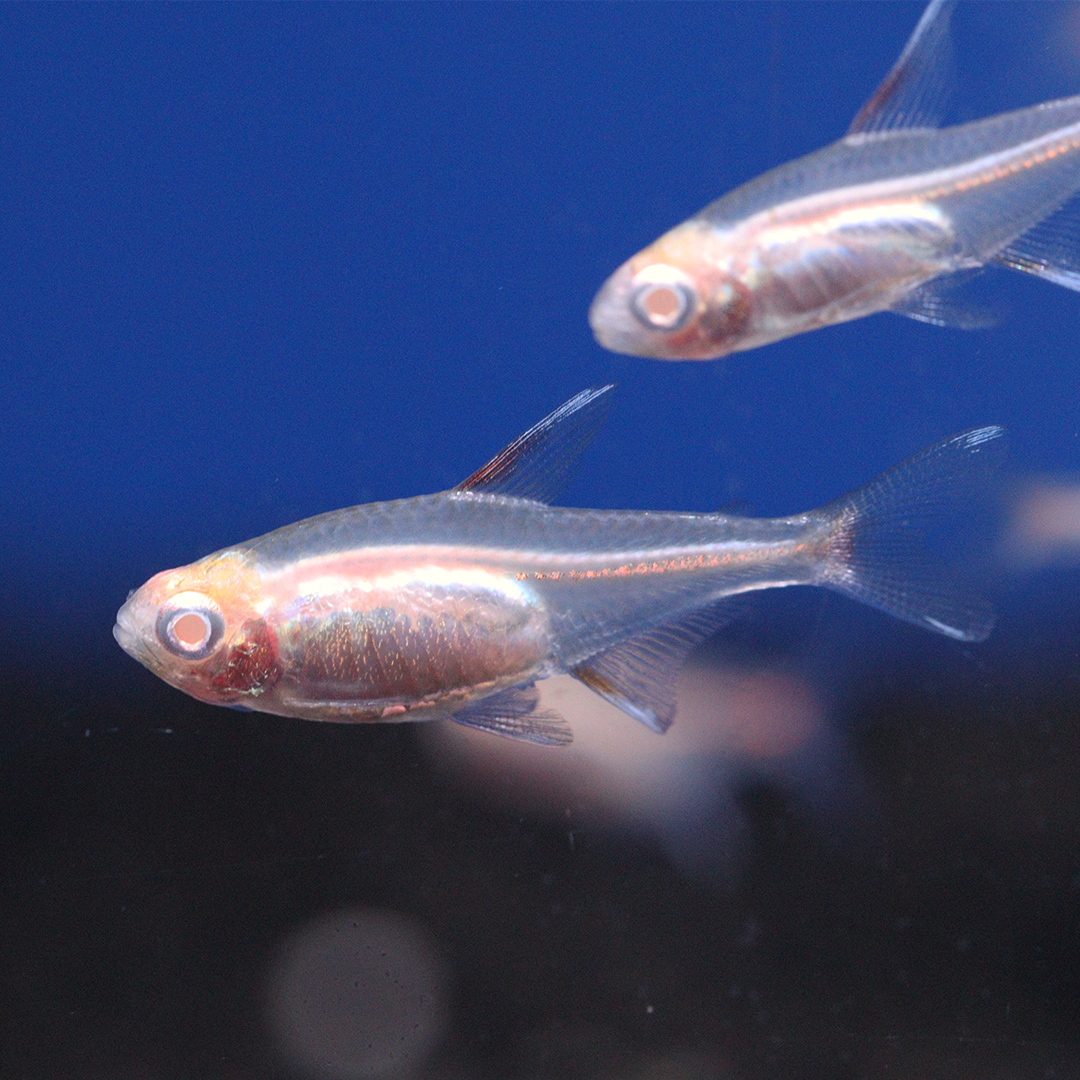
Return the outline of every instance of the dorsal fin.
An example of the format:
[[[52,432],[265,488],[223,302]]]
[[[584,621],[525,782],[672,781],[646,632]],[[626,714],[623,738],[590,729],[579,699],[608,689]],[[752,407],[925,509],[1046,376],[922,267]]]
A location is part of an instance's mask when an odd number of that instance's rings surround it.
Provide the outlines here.
[[[596,434],[609,409],[614,383],[580,392],[516,439],[484,466],[454,488],[454,492],[497,494],[548,502],[560,492],[574,463]]]
[[[676,710],[676,678],[689,653],[731,618],[733,609],[729,603],[721,602],[679,616],[676,620],[659,626],[592,657],[571,670],[570,674],[594,691],[657,733],[662,734],[671,726]]]
[[[938,127],[947,104],[952,82],[952,59],[948,25],[957,0],[931,0],[905,48],[889,73],[856,115],[847,132],[847,136],[901,129]]]

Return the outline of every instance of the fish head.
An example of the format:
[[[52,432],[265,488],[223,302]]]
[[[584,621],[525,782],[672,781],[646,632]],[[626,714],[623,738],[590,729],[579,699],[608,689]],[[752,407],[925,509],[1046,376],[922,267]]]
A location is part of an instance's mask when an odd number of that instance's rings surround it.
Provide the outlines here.
[[[227,549],[185,567],[158,573],[130,595],[118,613],[113,633],[121,648],[165,681],[200,701],[221,705],[242,704],[258,709],[252,699],[273,688],[281,676],[276,637],[265,615],[260,575],[249,552]]]
[[[751,294],[747,285],[732,270],[732,246],[723,233],[707,222],[691,219],[664,235],[621,266],[602,286],[590,307],[589,322],[600,345],[618,353],[665,360],[703,360],[716,358],[741,348],[749,327]]]

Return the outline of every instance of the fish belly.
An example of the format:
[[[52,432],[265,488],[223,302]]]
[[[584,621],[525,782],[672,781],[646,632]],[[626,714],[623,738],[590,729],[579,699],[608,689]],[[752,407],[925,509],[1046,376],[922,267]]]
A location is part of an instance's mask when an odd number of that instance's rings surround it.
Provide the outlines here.
[[[926,220],[913,216],[907,219],[893,217],[878,227],[863,222],[819,231],[808,224],[764,234],[755,266],[748,271],[753,297],[754,326],[744,348],[888,309],[921,284],[955,268],[957,260],[954,237],[948,229],[928,228]]]
[[[443,715],[473,699],[535,678],[547,661],[551,647],[546,613],[530,594],[497,577],[492,582],[427,580],[421,575],[401,586],[386,589],[354,588],[331,595],[307,596],[296,600],[277,630],[282,674],[271,699],[254,707],[285,715],[343,721],[416,720]]]

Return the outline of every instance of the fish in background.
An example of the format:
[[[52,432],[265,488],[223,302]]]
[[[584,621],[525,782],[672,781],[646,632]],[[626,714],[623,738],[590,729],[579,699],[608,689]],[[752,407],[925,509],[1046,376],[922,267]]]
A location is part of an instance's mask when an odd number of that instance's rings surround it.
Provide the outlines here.
[[[937,128],[946,96],[950,63],[949,26],[954,0],[935,0],[927,8],[898,61],[838,142],[770,171],[727,194],[635,255],[607,280],[592,303],[589,320],[599,344],[618,353],[668,360],[708,360],[877,312],[890,311],[932,324],[971,329],[993,325],[993,318],[954,299],[952,289],[967,275],[992,263],[1027,272],[1080,291],[1080,235],[1076,204],[1068,205],[1080,187],[1080,95],[952,127]]]
[[[959,640],[979,641],[989,634],[994,618],[986,602],[967,597],[919,544],[917,527],[951,506],[1002,444],[1000,427],[984,427],[947,438],[823,509],[777,519],[749,519],[724,515],[557,508],[548,503],[603,419],[613,386],[583,391],[536,425],[458,486],[442,493],[339,510],[299,522],[154,577],[131,595],[118,613],[114,634],[122,648],[169,684],[204,702],[314,720],[375,723],[449,717],[463,725],[543,744],[566,744],[572,732],[559,714],[538,708],[535,681],[565,672],[658,733],[667,730],[676,711],[675,678],[689,652],[726,620],[724,599],[739,593],[788,585],[822,585]]]

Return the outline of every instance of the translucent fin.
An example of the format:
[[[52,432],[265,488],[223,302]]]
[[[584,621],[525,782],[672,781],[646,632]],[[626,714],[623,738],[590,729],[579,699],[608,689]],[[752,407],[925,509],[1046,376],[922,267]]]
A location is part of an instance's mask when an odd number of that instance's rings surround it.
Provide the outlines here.
[[[848,130],[848,136],[899,129],[938,127],[950,97],[952,83],[952,59],[948,25],[957,0],[932,0],[924,12],[905,48],[889,73],[856,115]]]
[[[969,276],[968,272],[961,271],[929,282],[911,291],[890,309],[895,313],[930,324],[964,330],[986,329],[995,326],[1000,321],[996,313],[987,308],[968,304],[953,295],[962,278]],[[979,271],[972,271],[972,276]]]
[[[1036,275],[1067,288],[1080,291],[1080,199],[1073,199],[1061,209],[1013,241],[994,257],[994,261],[1007,267]]]
[[[576,460],[595,436],[610,406],[614,384],[580,392],[515,440],[485,465],[455,487],[453,491],[504,495],[548,502],[561,491]]]
[[[539,693],[533,684],[512,688],[482,699],[451,715],[451,719],[464,726],[507,737],[548,746],[566,746],[573,741],[572,731],[558,712],[537,709]]]
[[[657,733],[664,734],[674,719],[676,705],[675,681],[679,670],[692,650],[729,620],[730,615],[723,605],[714,605],[682,616],[677,620],[639,635],[589,659],[571,670],[570,674],[594,691]]]
[[[834,518],[834,527],[821,583],[896,616],[962,641],[984,641],[994,625],[994,614],[985,599],[965,594],[959,583],[922,544],[922,528],[941,514],[958,511],[977,480],[997,464],[1004,449],[1004,428],[993,426],[969,430],[944,440],[910,458],[819,512]]]

